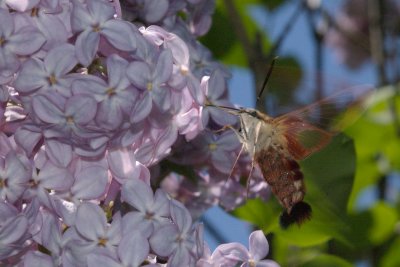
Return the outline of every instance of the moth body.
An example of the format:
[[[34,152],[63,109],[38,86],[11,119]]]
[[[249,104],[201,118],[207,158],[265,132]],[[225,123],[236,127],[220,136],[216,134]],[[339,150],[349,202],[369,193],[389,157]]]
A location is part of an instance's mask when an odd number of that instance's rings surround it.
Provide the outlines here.
[[[288,145],[297,143],[293,140],[290,140],[290,136],[284,132],[288,129],[284,123],[299,123],[303,126],[308,126],[301,121],[291,120],[278,120],[256,110],[252,109],[241,109],[233,112],[239,117],[241,127],[239,131],[235,130],[236,133],[254,162],[259,166],[264,178],[271,188],[272,193],[276,196],[280,203],[285,209],[281,217],[281,225],[285,228],[294,223],[300,224],[311,217],[311,208],[307,203],[303,202],[304,196],[306,191],[302,173],[295,157],[304,154],[304,151],[297,151],[298,154],[292,155],[293,148],[289,150]]]

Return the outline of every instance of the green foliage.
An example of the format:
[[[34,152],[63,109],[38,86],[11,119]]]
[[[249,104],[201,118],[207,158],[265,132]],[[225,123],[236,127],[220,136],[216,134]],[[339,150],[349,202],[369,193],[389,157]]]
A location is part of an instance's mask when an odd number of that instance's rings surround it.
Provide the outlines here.
[[[286,2],[286,0],[269,0],[267,1],[262,1],[262,6],[265,6],[267,9],[272,10],[273,10],[280,7],[280,6]]]
[[[224,64],[246,67],[248,63],[246,52],[235,33],[233,26],[229,18],[230,16],[223,1],[218,1],[217,3],[216,10],[213,17],[213,23],[209,32],[205,37],[201,38],[201,42],[213,52],[214,56],[221,60]],[[265,29],[259,29],[256,23],[250,15],[248,11],[249,6],[262,3],[264,1],[257,0],[243,1],[237,0],[232,2],[234,2],[236,9],[239,13],[240,19],[246,29],[246,33],[243,33],[252,41],[254,41],[257,34],[261,34],[263,38],[262,39],[263,45],[266,51],[270,48],[270,43],[269,38],[265,35],[263,33]]]
[[[320,254],[309,261],[302,265],[300,266],[305,267],[322,267],[320,266],[329,267],[350,267],[354,266],[350,263],[339,257],[331,255],[325,254]]]

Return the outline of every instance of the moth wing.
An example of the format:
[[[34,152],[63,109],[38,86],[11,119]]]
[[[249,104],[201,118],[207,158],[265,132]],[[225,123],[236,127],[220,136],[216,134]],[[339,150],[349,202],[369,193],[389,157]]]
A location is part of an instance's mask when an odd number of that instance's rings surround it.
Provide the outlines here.
[[[301,160],[318,151],[330,143],[331,139],[334,134],[330,132],[324,130],[309,123],[301,118],[295,116],[285,115],[274,119],[274,122],[279,135],[286,139],[285,142],[287,150],[292,157],[297,160]]]
[[[280,116],[281,118],[286,117],[295,117],[308,122],[318,127],[318,128],[330,131],[340,131],[352,125],[367,109],[370,102],[368,100],[373,98],[376,92],[376,88],[368,85],[360,85],[340,90],[329,96],[314,103]],[[337,115],[344,115],[342,113],[356,109],[355,113],[345,121],[342,120],[342,116]]]

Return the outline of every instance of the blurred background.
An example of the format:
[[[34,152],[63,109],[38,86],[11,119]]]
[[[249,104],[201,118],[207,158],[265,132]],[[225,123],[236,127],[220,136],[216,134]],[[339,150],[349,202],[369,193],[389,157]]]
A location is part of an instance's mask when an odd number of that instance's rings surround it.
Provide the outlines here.
[[[201,41],[223,62],[229,66],[232,76],[229,82],[230,101],[240,106],[256,108],[270,114],[281,114],[320,100],[341,90],[356,87],[375,88],[374,97],[363,107],[350,108],[342,119],[351,121],[344,131],[353,140],[349,146],[340,147],[341,140],[334,141],[332,146],[302,163],[310,196],[314,190],[317,204],[315,221],[300,228],[294,227],[286,231],[280,230],[276,223],[267,222],[259,217],[274,216],[280,209],[253,199],[229,214],[217,207],[209,209],[202,218],[205,225],[206,239],[212,250],[221,243],[239,242],[247,246],[249,233],[255,229],[263,229],[270,243],[270,257],[285,266],[400,266],[400,226],[399,222],[400,206],[400,141],[398,84],[400,72],[399,65],[400,1],[378,0],[305,1],[275,0],[225,1],[217,0],[217,8],[214,14],[212,30]],[[256,104],[256,98],[272,59],[278,57],[266,91]],[[350,175],[336,175],[339,169],[349,170]],[[357,121],[347,113],[357,113]],[[307,181],[307,172],[311,178]]]

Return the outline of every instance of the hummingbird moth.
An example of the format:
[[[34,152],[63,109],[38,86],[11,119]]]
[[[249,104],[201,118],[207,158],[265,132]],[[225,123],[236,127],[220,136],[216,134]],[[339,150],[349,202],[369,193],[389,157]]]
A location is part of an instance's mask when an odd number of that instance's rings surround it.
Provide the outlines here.
[[[238,117],[240,124],[239,130],[229,126],[237,135],[243,146],[252,159],[249,180],[255,164],[259,167],[265,180],[280,203],[285,208],[280,217],[280,223],[282,228],[286,228],[295,223],[299,225],[311,218],[312,209],[310,205],[303,201],[306,191],[303,174],[298,162],[304,159],[328,145],[335,133],[325,130],[320,127],[316,126],[306,118],[325,104],[329,104],[344,100],[348,104],[354,102],[360,95],[355,88],[338,93],[338,94],[311,105],[305,108],[282,115],[274,118],[257,110],[249,108],[237,108],[221,106],[216,106],[211,103],[207,105],[220,108]],[[365,88],[360,88],[363,94],[367,93]],[[267,82],[264,81],[263,89]]]

